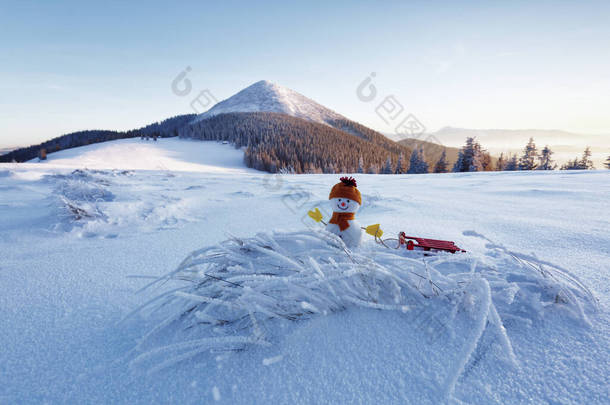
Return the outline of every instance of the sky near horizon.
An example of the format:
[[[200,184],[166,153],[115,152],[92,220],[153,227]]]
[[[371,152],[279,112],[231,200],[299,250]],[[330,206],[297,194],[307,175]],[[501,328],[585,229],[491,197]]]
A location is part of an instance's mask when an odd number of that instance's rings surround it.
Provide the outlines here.
[[[610,1],[467,2],[344,2],[211,2],[160,2],[0,1],[0,147],[23,146],[82,129],[131,129],[178,114],[194,112],[189,103],[204,89],[220,101],[262,78],[289,87],[356,121],[385,133],[394,130],[374,112],[385,97],[391,96],[430,131],[444,127],[520,129],[524,128],[559,129],[580,133],[610,134]],[[186,69],[193,90],[184,96],[172,91],[172,81]],[[368,103],[357,96],[357,87],[368,77],[378,94]]]

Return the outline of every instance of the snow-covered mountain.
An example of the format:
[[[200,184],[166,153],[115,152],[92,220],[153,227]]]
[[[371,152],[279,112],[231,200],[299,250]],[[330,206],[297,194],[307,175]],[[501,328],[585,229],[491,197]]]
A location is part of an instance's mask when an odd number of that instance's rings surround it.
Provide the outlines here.
[[[261,80],[242,90],[229,98],[218,103],[206,112],[199,115],[195,121],[199,121],[222,113],[245,112],[270,112],[283,113],[295,117],[315,122],[327,124],[329,121],[346,118],[295,91],[266,80]]]

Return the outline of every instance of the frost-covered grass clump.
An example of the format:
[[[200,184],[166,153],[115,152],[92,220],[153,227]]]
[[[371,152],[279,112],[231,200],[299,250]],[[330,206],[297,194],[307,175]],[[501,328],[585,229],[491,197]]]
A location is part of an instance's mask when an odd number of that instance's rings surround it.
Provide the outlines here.
[[[157,193],[151,193],[151,187],[144,190],[149,193],[137,192],[131,193],[121,190],[139,179],[129,170],[98,170],[78,169],[66,174],[56,174],[47,176],[46,181],[53,185],[52,205],[55,209],[55,216],[58,220],[54,225],[54,229],[64,231],[77,230],[78,234],[87,236],[102,235],[116,236],[121,227],[135,226],[155,230],[175,227],[179,223],[189,221],[192,216],[182,198],[166,192],[163,185],[157,187],[161,190]],[[164,181],[176,176],[172,173],[158,172],[150,175]],[[114,193],[120,190],[120,198]]]
[[[451,390],[486,329],[490,327],[497,336],[508,363],[517,364],[510,340],[503,325],[506,318],[533,326],[550,308],[587,324],[586,312],[595,307],[595,300],[587,289],[564,269],[507,251],[504,247],[488,244],[482,255],[441,253],[429,255],[397,249],[390,249],[371,243],[356,251],[349,251],[338,237],[326,232],[303,232],[260,234],[251,238],[231,238],[217,245],[193,252],[171,273],[155,282],[174,280],[184,284],[159,295],[134,313],[162,312],[166,318],[142,338],[137,348],[141,352],[131,363],[140,364],[152,362],[154,371],[209,351],[239,351],[254,345],[272,345],[281,339],[285,330],[282,325],[360,307],[373,308],[382,311],[398,311],[413,319],[413,326],[426,329],[430,339],[451,339],[455,337],[454,323],[466,321],[470,326],[460,362],[448,373],[446,387]]]
[[[61,174],[50,176],[50,180],[55,182],[54,195],[58,202],[60,212],[59,217],[63,220],[61,224],[66,225],[72,225],[94,220],[100,220],[105,221],[107,217],[102,208],[102,203],[111,201],[116,197],[107,188],[112,184],[106,178],[108,174],[113,172],[108,172],[93,170],[81,170],[79,169],[65,175]]]

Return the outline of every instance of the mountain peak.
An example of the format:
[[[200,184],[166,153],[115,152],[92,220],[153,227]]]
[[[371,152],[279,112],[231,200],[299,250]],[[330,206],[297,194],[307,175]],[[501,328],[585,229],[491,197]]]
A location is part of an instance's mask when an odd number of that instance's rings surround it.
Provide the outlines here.
[[[275,86],[275,83],[265,79],[258,81],[253,84],[250,86],[248,87],[257,86],[265,86],[270,87]]]
[[[295,91],[267,80],[260,80],[245,88],[229,98],[218,103],[205,113],[199,115],[195,121],[206,119],[219,114],[237,112],[271,112],[280,113],[307,120],[326,124],[330,121],[338,119],[345,119],[344,117]]]

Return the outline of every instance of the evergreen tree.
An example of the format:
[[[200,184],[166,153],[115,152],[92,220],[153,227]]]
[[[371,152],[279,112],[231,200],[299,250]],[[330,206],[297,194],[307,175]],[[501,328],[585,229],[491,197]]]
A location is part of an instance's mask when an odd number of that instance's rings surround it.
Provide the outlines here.
[[[473,137],[468,137],[466,140],[466,144],[460,149],[457,160],[453,167],[453,172],[467,172],[474,171],[491,170],[491,158],[489,155]]]
[[[609,158],[607,158],[605,163],[604,164],[608,170],[609,168],[610,170],[610,156],[607,157]]]
[[[502,152],[496,164],[496,171],[504,171],[506,167],[507,162],[504,156],[503,152]]]
[[[482,153],[480,153],[480,149],[477,144],[474,144],[475,148],[468,169],[469,172],[473,172],[484,171],[485,166],[484,157]]]
[[[429,173],[429,166],[425,159],[424,151],[423,146],[420,149],[419,153],[420,161],[420,168],[419,172],[422,173]]]
[[[368,174],[377,174],[378,172],[377,166],[373,164],[371,165],[370,165],[367,171]]]
[[[537,165],[536,166],[537,150],[533,138],[530,138],[528,142],[523,151],[523,154],[519,160],[519,170],[532,170],[536,169]]]
[[[482,165],[484,171],[490,171],[494,170],[492,163],[491,155],[486,151],[484,150],[480,150]]]
[[[557,166],[551,158],[551,156],[553,153],[551,149],[547,146],[545,146],[541,152],[540,156],[538,158],[540,163],[539,164],[537,168],[539,170],[554,170]]]
[[[423,149],[414,149],[411,155],[410,161],[410,165],[407,173],[412,174],[417,174],[428,173],[428,164],[425,162],[423,154]]]
[[[357,172],[360,173],[364,173],[364,165],[362,156],[360,156],[359,159],[358,163],[358,167]]]
[[[458,157],[452,169],[453,172],[461,172],[464,165],[465,155],[464,157],[464,152],[463,148],[461,149],[460,149],[458,153]]]
[[[519,166],[518,161],[516,154],[512,154],[510,158],[507,161],[504,170],[507,171],[514,171],[518,170]]]
[[[444,148],[443,151],[439,159],[434,168],[434,173],[444,173],[448,172],[448,163],[446,159],[446,151]]]
[[[417,173],[419,162],[419,158],[417,149],[414,149],[411,154],[409,168],[407,171],[408,174],[413,174]]]
[[[561,166],[561,170],[577,170],[581,169],[581,167],[580,162],[578,158],[574,158],[576,159],[567,162],[563,165]]]
[[[594,165],[590,158],[591,156],[591,152],[589,147],[586,147],[585,151],[580,159],[576,158],[575,159],[564,164],[561,168],[563,170],[589,170],[594,169]]]
[[[396,168],[395,170],[395,174],[404,174],[405,172],[403,165],[403,154],[402,151],[399,155]]]
[[[591,154],[590,147],[587,146],[584,152],[580,162],[580,168],[584,170],[590,170],[595,169],[595,168],[591,159]]]
[[[384,174],[392,174],[393,172],[391,157],[389,155],[384,166],[384,167],[381,173]]]

